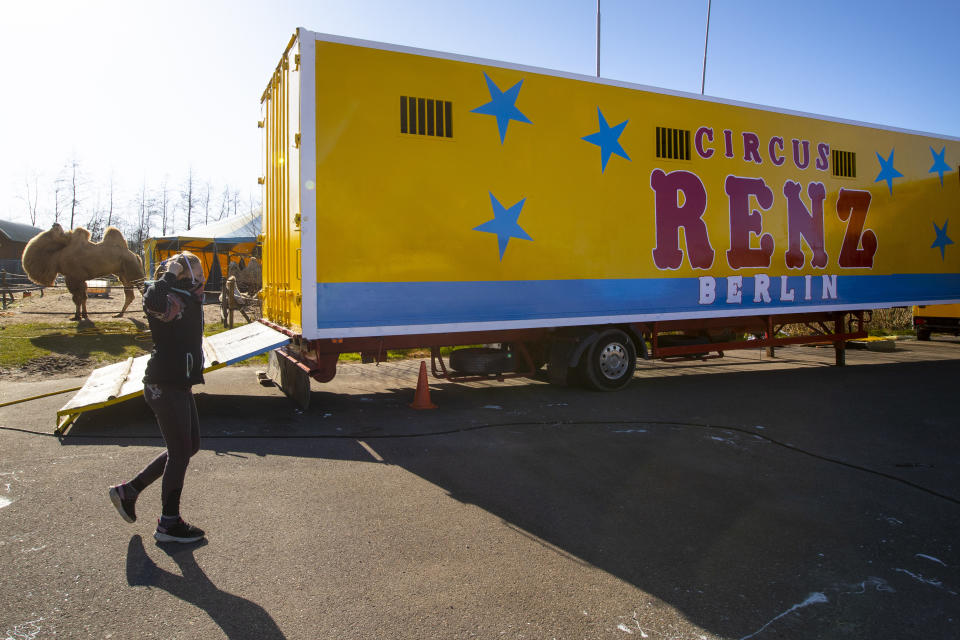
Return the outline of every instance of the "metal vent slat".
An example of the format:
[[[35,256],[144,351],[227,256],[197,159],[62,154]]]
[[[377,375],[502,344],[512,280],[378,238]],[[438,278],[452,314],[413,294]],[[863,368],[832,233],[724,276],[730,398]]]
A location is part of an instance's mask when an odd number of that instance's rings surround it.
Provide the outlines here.
[[[444,120],[443,101],[438,100],[434,100],[436,112],[435,118],[436,124],[436,136],[444,136]]]
[[[433,98],[425,98],[409,96],[400,96],[400,134],[453,138],[452,107],[452,102]]]
[[[689,130],[685,130],[658,126],[655,131],[656,147],[656,157],[660,158],[682,160],[690,160],[690,140],[691,136]]]
[[[409,133],[414,134],[416,133],[416,98],[412,97],[408,97],[409,128]]]
[[[847,177],[856,178],[856,154],[853,152],[848,152],[834,149],[832,152],[832,157],[833,175],[839,177]]]

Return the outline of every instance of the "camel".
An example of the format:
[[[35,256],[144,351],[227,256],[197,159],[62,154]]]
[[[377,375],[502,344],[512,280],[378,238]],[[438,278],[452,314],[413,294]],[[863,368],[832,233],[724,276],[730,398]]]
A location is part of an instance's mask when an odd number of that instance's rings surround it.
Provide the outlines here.
[[[116,275],[124,285],[125,301],[121,310],[115,317],[122,317],[134,298],[133,286],[143,283],[144,271],[139,257],[129,249],[121,231],[114,227],[108,227],[101,242],[91,243],[89,231],[81,227],[65,232],[57,222],[50,229],[33,237],[25,247],[22,258],[23,268],[30,280],[42,286],[52,286],[58,273],[63,275],[68,289],[76,306],[76,312],[72,320],[87,318],[86,302],[87,280],[112,274]]]
[[[232,329],[234,326],[234,310],[238,310],[247,322],[251,322],[251,318],[247,313],[247,309],[259,302],[259,298],[256,294],[252,295],[245,295],[238,286],[237,275],[230,275],[224,283],[221,295],[221,319],[224,327]]]
[[[239,263],[235,262],[230,262],[228,268],[228,276],[234,276],[240,292],[250,294],[254,294],[262,288],[262,270],[259,261],[255,258],[251,258],[245,268],[241,269]]]

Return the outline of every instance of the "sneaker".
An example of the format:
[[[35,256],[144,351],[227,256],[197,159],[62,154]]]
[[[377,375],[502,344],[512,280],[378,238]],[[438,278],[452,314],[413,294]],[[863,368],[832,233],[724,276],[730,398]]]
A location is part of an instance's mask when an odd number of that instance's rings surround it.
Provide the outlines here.
[[[109,487],[109,496],[111,501],[120,515],[126,522],[131,523],[136,521],[135,505],[137,497],[128,498],[124,495],[129,492],[124,490],[124,486],[122,484]]]
[[[187,523],[181,518],[173,525],[168,527],[164,527],[159,519],[157,528],[154,536],[157,541],[162,542],[167,542],[190,543],[198,541],[204,537],[204,531]]]

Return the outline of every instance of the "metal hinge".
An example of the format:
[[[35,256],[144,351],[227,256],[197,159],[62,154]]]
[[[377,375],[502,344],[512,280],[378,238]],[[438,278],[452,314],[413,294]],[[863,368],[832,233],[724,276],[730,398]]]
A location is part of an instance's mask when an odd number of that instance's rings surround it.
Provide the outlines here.
[[[300,66],[300,56],[299,54],[295,54],[294,58],[295,70],[299,70]]]
[[[301,135],[302,134],[298,133],[294,135],[294,144],[295,148],[300,148],[301,139]]]
[[[257,123],[257,127],[260,128],[264,128],[265,124],[266,123],[262,120],[259,120]]]
[[[258,234],[257,237],[257,242],[261,244],[263,243],[265,236],[264,234]]]
[[[295,214],[294,219],[295,226],[300,227],[301,223],[301,215],[302,214],[299,213]]]
[[[265,183],[265,178],[263,177],[258,177],[257,179],[257,183],[260,185],[264,185]]]

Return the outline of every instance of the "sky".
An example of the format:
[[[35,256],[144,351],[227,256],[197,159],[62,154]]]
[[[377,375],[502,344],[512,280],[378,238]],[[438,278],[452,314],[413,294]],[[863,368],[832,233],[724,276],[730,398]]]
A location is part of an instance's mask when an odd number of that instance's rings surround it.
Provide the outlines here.
[[[256,180],[261,173],[260,96],[295,28],[591,75],[596,72],[596,0],[332,0],[252,2],[245,0],[166,0],[162,2],[91,0],[9,2],[0,21],[0,127],[0,219],[29,223],[25,182],[35,180],[40,190],[37,227],[52,223],[53,183],[75,159],[82,179],[80,224],[87,219],[113,177],[118,208],[128,208],[140,186],[156,189],[165,178],[173,192],[180,189],[190,169],[199,180],[212,182],[215,199],[226,185],[242,191],[243,208],[258,191]],[[704,93],[721,98],[939,134],[960,137],[960,84],[957,80],[959,1],[919,0],[910,3],[879,0],[713,0]],[[601,77],[699,94],[708,0],[601,0]]]

